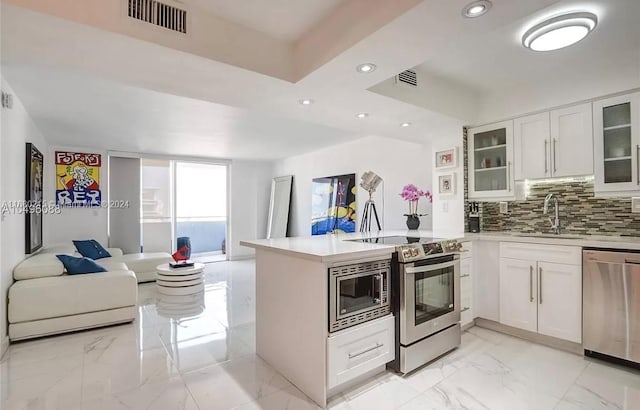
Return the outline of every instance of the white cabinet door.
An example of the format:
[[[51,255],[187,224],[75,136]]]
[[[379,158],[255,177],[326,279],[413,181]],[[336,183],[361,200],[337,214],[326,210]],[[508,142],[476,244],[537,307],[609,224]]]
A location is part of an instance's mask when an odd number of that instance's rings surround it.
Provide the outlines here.
[[[625,194],[631,191],[640,191],[640,179],[638,175],[640,169],[638,165],[640,146],[640,92],[611,98],[594,102],[593,107],[595,185],[595,193]]]
[[[580,265],[569,265],[538,262],[538,333],[578,343],[582,341],[582,271]]]
[[[465,257],[460,260],[460,289],[461,311],[461,325],[464,326],[469,324],[474,320],[473,311],[473,299],[472,276],[472,258],[468,257]]]
[[[554,177],[563,177],[589,175],[593,174],[593,131],[591,102],[562,109],[551,111],[550,116],[551,144],[551,170]]]
[[[480,127],[468,129],[468,174],[469,188],[468,195],[470,199],[481,200],[491,200],[502,199],[506,200],[515,199],[513,163],[513,121],[506,121],[498,123],[491,124]]]
[[[514,122],[514,164],[515,180],[534,179],[539,179],[551,176],[550,157],[550,133],[549,112],[515,119]]]
[[[500,263],[500,323],[533,332],[537,332],[537,298],[536,291],[537,287],[536,268],[536,261],[501,258]]]

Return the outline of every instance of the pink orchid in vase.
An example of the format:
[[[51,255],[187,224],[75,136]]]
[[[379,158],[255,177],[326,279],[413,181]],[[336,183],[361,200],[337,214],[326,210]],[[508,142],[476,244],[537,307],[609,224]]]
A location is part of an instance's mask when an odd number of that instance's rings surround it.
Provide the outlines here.
[[[418,204],[421,197],[424,197],[431,203],[433,199],[432,194],[429,190],[423,191],[413,184],[408,184],[404,186],[400,195],[404,200],[409,202],[409,213],[403,215],[416,218],[427,215],[425,214],[418,214]]]

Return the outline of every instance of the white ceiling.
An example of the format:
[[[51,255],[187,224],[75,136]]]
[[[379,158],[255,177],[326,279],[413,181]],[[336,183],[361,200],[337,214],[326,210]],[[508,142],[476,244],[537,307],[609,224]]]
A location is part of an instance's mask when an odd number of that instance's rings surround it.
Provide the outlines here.
[[[628,57],[636,57],[640,46],[640,0],[582,0],[544,1],[516,0],[494,1],[495,5],[488,14],[476,20],[468,20],[468,24],[481,26],[482,30],[472,37],[455,39],[455,46],[441,47],[418,67],[458,82],[483,93],[492,93],[497,90],[524,85],[532,85],[544,81],[569,81],[577,74],[586,70],[592,73],[595,79],[598,72],[605,76],[628,62]],[[599,17],[598,26],[586,39],[568,48],[551,52],[538,53],[525,49],[520,42],[522,34],[535,23],[562,12],[577,11],[594,11]],[[525,2],[532,6],[531,13],[501,25],[503,15],[511,8],[524,8]]]
[[[185,0],[185,3],[196,6],[218,16],[269,35],[276,38],[288,41],[293,41],[297,39],[341,4],[345,0],[203,0]]]
[[[549,105],[548,89],[556,89],[556,99],[568,104],[586,84],[600,84],[599,93],[614,92],[631,83],[640,88],[640,53],[634,61],[634,52],[640,52],[640,25],[632,25],[633,16],[638,16],[639,0],[495,0],[491,12],[478,20],[463,19],[459,13],[468,0],[426,0],[376,30],[295,83],[240,68],[172,48],[7,5],[27,0],[5,0],[2,4],[2,59],[3,73],[46,136],[54,144],[96,146],[127,151],[147,151],[216,157],[266,159],[280,158],[373,134],[422,143],[434,138],[459,138],[461,125],[474,123],[488,107],[501,104],[512,114],[521,112],[529,96],[537,94],[538,109]],[[519,45],[518,36],[528,23],[541,16],[565,7],[600,7],[601,25],[580,45],[546,55],[530,53]],[[400,88],[386,80],[406,68],[416,66],[425,74],[420,89]],[[375,62],[379,69],[366,76],[355,72],[357,63]],[[324,12],[318,9],[300,20],[307,27]],[[317,103],[304,108],[297,103],[300,98],[313,98]],[[240,12],[241,4],[232,9],[249,19],[254,11]],[[384,93],[368,91],[385,81]],[[628,82],[603,81],[622,76],[622,69]],[[355,118],[357,112],[371,113],[365,121]],[[400,128],[401,122],[412,122],[412,127]],[[220,0],[220,10],[232,3]],[[638,66],[638,82],[632,76]],[[279,10],[263,10],[265,15]],[[335,46],[327,43],[325,51]]]
[[[7,67],[3,74],[10,78],[14,88],[48,140],[59,145],[121,151],[226,158],[272,160],[352,140],[353,133],[312,123],[282,118],[219,104],[147,90],[72,72],[30,67]]]

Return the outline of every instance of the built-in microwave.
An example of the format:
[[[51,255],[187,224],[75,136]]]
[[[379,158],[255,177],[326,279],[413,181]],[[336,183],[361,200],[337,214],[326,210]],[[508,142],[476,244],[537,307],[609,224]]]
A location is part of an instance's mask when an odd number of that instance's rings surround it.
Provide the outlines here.
[[[390,313],[390,302],[389,298],[390,284],[390,260],[374,261],[333,267],[329,268],[329,332],[333,332],[359,324],[386,315]]]

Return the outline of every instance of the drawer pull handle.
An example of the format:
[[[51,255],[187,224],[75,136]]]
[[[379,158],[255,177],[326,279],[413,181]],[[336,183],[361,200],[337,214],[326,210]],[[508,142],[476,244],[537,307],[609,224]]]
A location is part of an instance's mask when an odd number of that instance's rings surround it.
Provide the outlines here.
[[[363,355],[374,350],[378,349],[384,345],[382,344],[376,343],[376,345],[366,349],[357,353],[349,353],[348,357],[350,358],[348,359],[353,359],[355,358]]]
[[[463,312],[470,310],[470,307],[465,307],[460,311]]]
[[[470,277],[470,274],[464,274],[459,277],[461,278]]]

